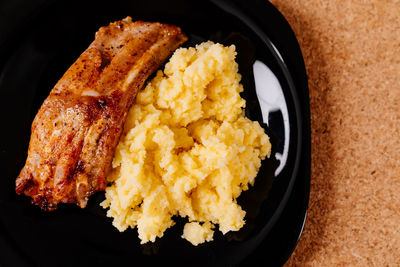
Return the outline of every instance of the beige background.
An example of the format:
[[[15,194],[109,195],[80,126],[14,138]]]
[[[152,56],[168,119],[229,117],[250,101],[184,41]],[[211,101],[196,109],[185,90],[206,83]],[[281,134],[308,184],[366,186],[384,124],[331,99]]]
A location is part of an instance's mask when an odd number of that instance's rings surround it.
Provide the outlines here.
[[[312,157],[311,191],[308,217],[304,232],[294,253],[286,266],[400,266],[400,83],[400,0],[270,0],[286,18],[292,27],[300,44],[304,58],[309,79],[311,113]]]

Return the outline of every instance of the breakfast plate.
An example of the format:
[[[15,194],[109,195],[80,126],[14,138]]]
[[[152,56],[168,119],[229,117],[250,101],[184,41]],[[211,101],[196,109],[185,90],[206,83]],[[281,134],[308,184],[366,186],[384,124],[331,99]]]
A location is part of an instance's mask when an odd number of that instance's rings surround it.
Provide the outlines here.
[[[280,266],[286,261],[296,246],[304,224],[308,204],[310,169],[310,142],[309,107],[307,79],[301,52],[292,30],[281,14],[268,1],[225,1],[221,0],[201,1],[116,1],[112,3],[95,1],[38,1],[34,3],[18,0],[3,4],[8,15],[0,18],[4,33],[0,38],[0,94],[4,101],[1,114],[3,128],[1,148],[1,160],[3,175],[0,186],[0,248],[2,252],[0,263],[6,266],[108,266],[137,265],[155,266],[161,264],[200,266],[228,266],[253,264],[273,266]],[[184,48],[209,40],[227,45],[235,44],[237,52],[237,59],[244,89],[242,96],[246,101],[246,117],[259,122],[271,139],[272,147],[272,158],[264,160],[254,186],[240,196],[238,202],[247,213],[245,226],[239,232],[229,232],[225,236],[216,232],[213,241],[195,247],[180,238],[184,220],[176,218],[177,227],[169,228],[163,237],[154,243],[140,244],[135,228],[121,233],[112,226],[106,212],[99,205],[104,199],[104,192],[99,192],[91,197],[85,210],[75,206],[61,205],[57,211],[44,212],[29,203],[29,199],[15,194],[15,180],[24,163],[29,140],[31,123],[42,102],[56,82],[93,39],[93,34],[101,26],[123,18],[130,15],[134,20],[159,21],[179,26],[190,37]]]

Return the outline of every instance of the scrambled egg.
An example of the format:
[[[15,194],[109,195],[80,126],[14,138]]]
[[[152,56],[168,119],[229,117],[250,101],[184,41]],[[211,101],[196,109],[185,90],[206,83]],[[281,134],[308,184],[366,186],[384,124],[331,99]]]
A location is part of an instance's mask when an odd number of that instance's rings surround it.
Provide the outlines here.
[[[113,218],[113,225],[120,231],[137,226],[139,236],[141,243],[154,242],[157,237],[162,237],[165,230],[174,225],[173,216],[187,217],[190,222],[185,225],[182,237],[196,245],[213,239],[213,229],[217,224],[222,233],[239,230],[244,224],[245,211],[237,204],[236,198],[253,183],[261,164],[261,160],[270,155],[271,146],[268,137],[258,123],[249,120],[244,115],[245,100],[241,98],[239,93],[243,91],[235,58],[236,54],[234,45],[227,47],[207,41],[193,48],[181,48],[177,50],[166,65],[164,71],[158,71],[155,78],[138,94],[136,101],[129,112],[124,131],[116,150],[108,180],[111,184],[106,190],[106,199],[101,205],[105,208],[109,208],[106,215]]]

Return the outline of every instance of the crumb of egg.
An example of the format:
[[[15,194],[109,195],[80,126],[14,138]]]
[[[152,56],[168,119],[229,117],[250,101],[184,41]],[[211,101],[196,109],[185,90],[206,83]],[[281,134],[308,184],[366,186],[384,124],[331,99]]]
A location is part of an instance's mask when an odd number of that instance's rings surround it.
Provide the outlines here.
[[[199,225],[201,224],[197,222],[191,222],[185,224],[182,237],[183,238],[187,240],[195,246],[199,244],[203,243],[206,241],[208,242],[213,240],[213,236],[214,232],[213,230],[214,226],[213,224],[209,222],[203,223],[203,225]]]
[[[253,183],[261,164],[261,160],[270,155],[271,145],[262,127],[244,116],[245,100],[239,96],[243,89],[235,60],[236,53],[233,45],[228,47],[210,42],[205,42],[195,47],[178,49],[166,65],[164,71],[158,71],[155,77],[138,95],[135,103],[130,110],[121,139],[117,147],[108,181],[113,183],[106,188],[106,199],[101,205],[108,209],[107,216],[112,217],[114,226],[121,231],[131,228],[137,227],[141,243],[154,242],[157,237],[162,237],[165,230],[174,225],[173,216],[187,217],[190,222],[185,225],[182,237],[195,245],[212,240],[214,225],[219,225],[219,230],[223,233],[239,230],[244,224],[245,211],[236,203],[236,198]]]

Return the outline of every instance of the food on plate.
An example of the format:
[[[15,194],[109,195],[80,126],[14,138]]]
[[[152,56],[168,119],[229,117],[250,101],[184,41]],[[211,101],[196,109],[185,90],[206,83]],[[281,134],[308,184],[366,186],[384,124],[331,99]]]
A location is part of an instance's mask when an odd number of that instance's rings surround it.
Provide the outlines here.
[[[100,29],[96,34],[96,38],[71,67],[67,71],[54,87],[38,112],[33,122],[27,160],[16,181],[16,193],[31,196],[33,203],[45,210],[55,210],[58,203],[76,203],[81,207],[85,207],[89,196],[95,192],[105,190],[106,186],[106,177],[110,169],[113,156],[129,109],[145,81],[187,38],[178,27],[158,23],[134,22],[128,17]]]
[[[185,226],[182,237],[196,245],[213,239],[213,229],[217,224],[222,233],[239,230],[244,224],[245,211],[235,202],[243,190],[247,190],[253,184],[263,159],[270,156],[271,146],[269,139],[258,122],[253,122],[244,116],[245,101],[240,95],[243,89],[235,60],[236,53],[234,45],[227,47],[213,42],[205,42],[195,47],[177,49],[165,67],[164,71],[158,71],[155,78],[148,83],[144,90],[139,92],[135,103],[130,109],[121,138],[116,150],[110,174],[107,179],[112,184],[106,188],[106,198],[101,205],[105,208],[109,208],[106,215],[113,218],[113,225],[120,231],[124,231],[129,227],[137,227],[141,243],[154,242],[157,237],[162,237],[165,230],[174,225],[173,216],[187,217],[189,221]]]
[[[194,245],[197,246],[197,245],[205,242],[206,241],[212,241],[213,239],[213,232],[212,228],[214,228],[214,226],[212,223],[208,222],[203,223],[201,226],[199,222],[190,222],[185,224],[182,237],[190,242]]]

